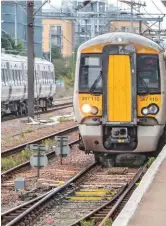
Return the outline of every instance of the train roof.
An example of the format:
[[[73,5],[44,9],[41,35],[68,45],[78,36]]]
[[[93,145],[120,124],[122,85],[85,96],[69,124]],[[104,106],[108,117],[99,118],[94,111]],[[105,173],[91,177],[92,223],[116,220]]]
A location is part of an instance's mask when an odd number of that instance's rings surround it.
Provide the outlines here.
[[[23,62],[27,63],[27,57],[25,56],[17,55],[9,54],[1,53],[1,60],[9,61],[13,61],[17,62],[15,61]],[[42,64],[52,65],[52,63],[44,59],[40,58],[35,58],[35,63]]]
[[[159,45],[150,39],[147,38],[138,34],[131,33],[125,32],[111,32],[113,33],[108,33],[97,36],[89,40],[84,43],[79,47],[79,51],[81,51],[85,48],[87,48],[94,45],[110,42],[111,43],[113,39],[120,37],[126,39],[128,43],[136,43],[142,45],[149,46],[149,47],[154,49],[160,52],[165,50],[164,49],[164,48]]]

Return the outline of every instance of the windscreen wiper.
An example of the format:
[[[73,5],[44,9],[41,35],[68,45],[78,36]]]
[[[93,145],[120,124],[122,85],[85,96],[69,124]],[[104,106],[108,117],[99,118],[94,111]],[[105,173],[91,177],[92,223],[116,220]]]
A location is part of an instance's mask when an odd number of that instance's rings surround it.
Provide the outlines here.
[[[141,82],[142,83],[145,89],[145,92],[143,94],[149,94],[150,92],[149,92],[149,89],[145,81],[144,81],[144,79],[142,78],[142,76],[138,76],[138,78]],[[142,93],[140,88],[138,88],[138,91]],[[145,93],[146,92],[146,93]]]
[[[92,94],[95,89],[98,83],[102,77],[102,71],[100,71],[100,73],[92,85],[89,90],[90,94],[91,92]]]

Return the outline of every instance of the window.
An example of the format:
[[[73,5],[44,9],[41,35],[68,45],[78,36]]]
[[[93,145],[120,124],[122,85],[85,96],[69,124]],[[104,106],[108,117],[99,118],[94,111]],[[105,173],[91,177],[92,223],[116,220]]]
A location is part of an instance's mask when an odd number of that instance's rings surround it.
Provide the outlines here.
[[[102,69],[101,68],[101,61],[100,54],[91,54],[89,55],[82,55],[80,67],[80,81],[79,86],[80,92],[89,92],[89,90],[99,75]],[[100,80],[96,86],[96,89],[93,91],[101,93],[102,91],[102,81],[100,78]]]
[[[8,70],[6,69],[1,69],[2,79],[2,84],[6,86],[7,85],[9,84],[9,77]]]
[[[27,69],[24,69],[24,74],[23,81],[25,85],[27,82],[27,77],[28,79],[27,74]]]
[[[42,81],[43,84],[47,84],[47,72],[46,71],[42,71],[42,77],[43,83]]]
[[[37,84],[37,73],[35,69],[34,72],[34,83]]]
[[[2,84],[3,86],[6,85],[5,76],[4,69],[1,69],[2,77]]]
[[[12,81],[14,85],[18,85],[17,84],[16,71],[14,70],[12,70]]]
[[[138,89],[138,93],[147,92],[152,93],[156,93],[160,92],[160,81],[159,68],[159,64],[158,55],[140,54],[138,54],[137,57],[137,79]]]
[[[126,32],[127,28],[128,27],[122,26],[121,25],[121,30],[122,32]]]
[[[53,83],[55,81],[54,72],[51,72],[51,83]]]
[[[46,71],[44,72],[45,84],[47,84],[47,72]]]
[[[20,85],[21,85],[21,71],[20,70],[16,70],[15,72],[16,76],[17,84]]]

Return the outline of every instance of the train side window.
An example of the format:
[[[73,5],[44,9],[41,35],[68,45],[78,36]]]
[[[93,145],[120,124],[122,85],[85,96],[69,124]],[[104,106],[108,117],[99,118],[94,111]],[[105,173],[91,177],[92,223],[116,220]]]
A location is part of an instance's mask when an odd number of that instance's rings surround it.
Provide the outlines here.
[[[4,69],[1,70],[2,74],[2,85],[5,86],[6,85],[5,80],[5,78]]]
[[[42,80],[41,83],[44,84],[44,72],[42,70],[41,74],[42,74],[41,78],[42,76]]]
[[[43,84],[45,84],[44,71],[42,72],[43,76]]]
[[[39,80],[38,71],[36,71],[36,83],[39,84]]]
[[[21,70],[16,70],[17,83],[19,86],[21,84],[20,71]]]
[[[7,69],[4,69],[4,72],[6,80],[6,84],[9,85],[10,81],[9,77],[10,78],[9,76],[8,71]]]
[[[6,76],[5,74],[7,83],[9,85],[11,82],[9,71],[6,69],[5,70]]]
[[[46,82],[48,85],[48,71],[46,71]]]
[[[46,71],[44,71],[44,82],[46,85]]]
[[[39,84],[43,83],[42,82],[42,73],[43,72],[39,71]]]
[[[49,84],[51,84],[51,76],[52,78],[51,72],[49,72]]]
[[[54,72],[51,72],[51,80],[53,84],[55,81]]]
[[[45,83],[46,85],[46,70],[44,73],[44,77]]]
[[[37,80],[36,79],[36,70],[34,70],[34,82],[35,84]]]
[[[5,85],[9,85],[9,78],[7,69],[3,69],[4,71],[4,73]]]
[[[41,75],[41,83],[44,84],[44,72],[42,70]]]
[[[16,71],[17,79],[17,84],[20,85],[20,71],[18,70]]]
[[[15,84],[18,85],[17,72],[17,70],[14,71],[15,75]]]
[[[47,84],[47,72],[45,70],[45,84]]]
[[[16,85],[18,85],[18,81],[17,70],[15,70],[15,79]]]
[[[13,85],[16,85],[15,72],[15,70],[12,70],[12,81]]]
[[[24,71],[20,70],[20,84],[23,85],[23,72]]]
[[[27,69],[24,70],[24,76],[25,74],[24,78],[24,82],[26,85],[28,81],[27,80],[28,78],[27,73]]]

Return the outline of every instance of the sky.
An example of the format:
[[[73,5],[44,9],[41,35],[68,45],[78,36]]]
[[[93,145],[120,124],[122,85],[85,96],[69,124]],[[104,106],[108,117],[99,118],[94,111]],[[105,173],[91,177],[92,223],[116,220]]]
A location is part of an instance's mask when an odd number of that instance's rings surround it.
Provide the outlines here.
[[[148,13],[155,13],[153,14],[158,13],[156,14],[163,12],[161,13],[166,14],[166,6],[165,8],[163,4],[162,4],[160,0],[143,0],[139,0],[139,3],[141,1],[143,3],[145,2],[146,3],[146,7],[145,8]],[[130,7],[126,5],[128,4],[126,4],[122,3],[118,0],[108,0],[108,3],[116,5],[118,4],[119,7],[123,9],[126,9]],[[55,6],[60,6],[61,4],[61,0],[51,0],[51,4]],[[166,29],[166,18],[165,18],[163,23],[162,24],[162,29]],[[141,12],[144,13],[145,13],[145,10],[142,8]],[[137,2],[138,2],[138,0],[132,0]],[[156,6],[152,3],[154,2],[156,5]],[[70,0],[66,0],[67,2]]]

